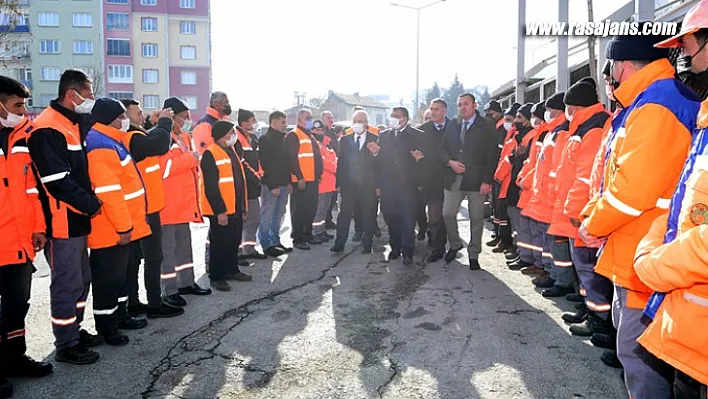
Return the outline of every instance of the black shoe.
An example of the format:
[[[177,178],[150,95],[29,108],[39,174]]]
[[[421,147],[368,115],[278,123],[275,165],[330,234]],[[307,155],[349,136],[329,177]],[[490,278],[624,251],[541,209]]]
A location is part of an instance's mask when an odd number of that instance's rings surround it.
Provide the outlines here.
[[[353,237],[352,238],[352,242],[361,242],[362,238],[362,233],[355,233]]]
[[[267,255],[260,253],[256,251],[252,253],[240,256],[244,259],[251,259],[262,260],[267,259]]]
[[[570,327],[570,331],[572,335],[586,337],[592,337],[594,333],[603,334],[609,334],[611,330],[611,322],[608,320],[604,320],[596,315],[594,312],[591,312],[585,322],[581,324],[577,324]]]
[[[566,295],[565,299],[571,302],[576,302],[576,303],[580,302],[584,302],[584,297],[582,296],[578,293],[575,292],[567,295]]]
[[[213,288],[217,290],[222,292],[226,292],[231,291],[231,286],[224,280],[218,280],[214,281],[211,281],[210,284]]]
[[[253,263],[250,262],[246,259],[240,256],[239,256],[237,264],[240,267],[248,267],[253,266]]]
[[[187,287],[180,288],[178,292],[179,292],[180,295],[187,295],[204,296],[209,295],[213,292],[210,289],[206,288],[202,288],[198,285],[196,283],[192,285]]]
[[[311,249],[310,245],[306,242],[296,242],[298,243],[294,243],[294,247],[301,250],[309,250]]]
[[[336,223],[335,223],[331,221],[327,221],[325,225],[325,229],[329,230],[336,229],[337,227]]]
[[[241,272],[236,272],[238,273],[231,273],[227,274],[224,278],[224,280],[231,281],[241,281],[243,282],[252,280],[252,276],[249,275]]]
[[[507,252],[511,250],[512,246],[500,242],[496,247],[492,249],[492,252],[495,253],[502,253]]]
[[[335,237],[335,235],[330,234],[326,232],[322,234],[324,235],[323,236],[329,239],[334,239]]]
[[[574,291],[574,287],[563,287],[555,285],[542,292],[542,296],[546,298],[552,298],[563,297],[569,293]]]
[[[308,240],[309,245],[310,244],[315,245],[320,245],[324,243],[324,240],[319,236],[315,236]]]
[[[14,392],[12,384],[5,378],[4,377],[0,377],[0,399],[11,398]]]
[[[335,246],[334,246],[330,248],[330,252],[337,254],[340,254],[344,252],[344,248],[339,247]]]
[[[119,332],[115,332],[107,335],[104,335],[104,339],[107,344],[113,346],[124,346],[128,344],[130,340],[128,336]]]
[[[284,252],[285,253],[291,253],[293,252],[293,248],[289,247],[286,247],[281,244],[279,244],[275,246],[275,248],[280,250]]]
[[[617,356],[616,351],[610,350],[606,351],[605,350],[601,356],[601,361],[606,365],[613,368],[622,369],[623,367],[620,361]]]
[[[176,317],[184,314],[184,309],[180,307],[175,307],[164,303],[158,307],[153,309],[149,307],[146,312],[147,319],[162,318],[167,318]]]
[[[452,248],[448,250],[444,257],[445,262],[448,264],[455,260],[456,257],[458,252],[463,248],[461,247],[457,249],[452,249]]]
[[[388,261],[396,260],[400,258],[401,254],[400,251],[393,250],[389,253],[388,257]]]
[[[183,307],[187,305],[186,301],[181,295],[177,294],[173,294],[173,295],[166,296],[162,298],[164,303],[165,302],[169,305],[176,307]]]
[[[521,257],[515,247],[512,247],[512,249],[505,253],[505,257],[507,262],[512,262]]]
[[[119,321],[118,325],[119,329],[124,330],[137,330],[142,329],[146,327],[148,323],[147,319],[143,318],[128,317],[126,319]]]
[[[418,241],[422,241],[426,239],[426,231],[424,230],[420,230],[422,231],[418,232],[417,237],[416,237]]]
[[[444,258],[444,255],[439,253],[431,253],[425,258],[425,262],[428,263],[434,263]]]
[[[362,254],[371,254],[372,252],[372,247],[363,247],[361,251]]]
[[[52,373],[53,369],[53,364],[46,362],[40,362],[32,359],[25,355],[13,360],[6,366],[4,375],[10,378],[14,377],[33,378],[38,378],[46,376]]]
[[[553,288],[555,285],[555,280],[550,277],[550,275],[547,275],[533,283],[536,287],[541,288]]]
[[[96,347],[102,345],[104,342],[103,338],[99,335],[90,334],[90,333],[82,328],[79,332],[79,338],[80,344],[88,348]]]
[[[412,257],[410,256],[404,256],[402,261],[403,265],[410,265],[414,264],[414,261]]]
[[[285,252],[275,246],[267,248],[264,250],[264,254],[271,257],[277,257],[282,256]]]
[[[133,305],[129,305],[127,308],[128,314],[132,316],[137,316],[141,315],[145,313],[147,309],[147,305],[139,302],[138,303]]]
[[[375,229],[374,235],[376,238],[380,238],[382,235],[382,231],[379,226],[376,226]]]
[[[501,239],[499,236],[496,236],[490,241],[485,244],[487,246],[491,247],[495,247],[500,243]]]
[[[594,333],[591,338],[591,342],[594,346],[606,349],[616,350],[616,332],[612,332],[609,334],[602,334]]]
[[[573,324],[583,323],[588,317],[588,309],[584,306],[575,313],[569,313],[563,314],[562,318],[565,322]]]
[[[532,264],[527,263],[520,259],[518,261],[507,265],[510,270],[514,271],[518,271],[524,268],[529,267],[534,265]]]
[[[469,269],[473,271],[480,270],[481,268],[481,267],[478,260],[476,259],[469,259],[469,264],[470,262]]]
[[[63,362],[76,365],[86,365],[95,363],[100,357],[99,353],[88,348],[82,344],[78,344],[70,348],[59,350],[55,353],[55,360],[59,362]]]

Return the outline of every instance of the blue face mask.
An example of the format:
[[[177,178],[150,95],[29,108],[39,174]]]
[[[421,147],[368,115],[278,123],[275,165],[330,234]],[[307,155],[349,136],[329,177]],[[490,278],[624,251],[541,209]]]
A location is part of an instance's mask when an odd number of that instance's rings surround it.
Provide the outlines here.
[[[306,129],[311,130],[313,127],[313,122],[312,120],[308,120],[307,122],[306,120],[305,127]]]

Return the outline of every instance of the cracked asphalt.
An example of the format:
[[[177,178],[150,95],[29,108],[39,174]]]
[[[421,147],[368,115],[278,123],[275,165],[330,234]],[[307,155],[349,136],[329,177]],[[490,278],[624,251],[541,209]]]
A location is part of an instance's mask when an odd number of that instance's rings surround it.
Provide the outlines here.
[[[506,269],[503,256],[485,250],[480,259],[483,271],[469,272],[465,256],[447,266],[443,262],[405,266],[399,261],[386,263],[382,252],[362,256],[359,247],[348,243],[347,253],[332,257],[326,244],[307,252],[299,251],[277,260],[260,261],[245,271],[254,275],[254,282],[233,284],[235,291],[203,297],[189,297],[184,317],[151,321],[146,329],[128,333],[132,343],[124,348],[99,347],[102,357],[95,365],[80,367],[57,363],[54,375],[40,380],[15,380],[16,398],[254,398],[627,398],[619,372],[604,366],[599,359],[602,351],[579,338],[570,336],[560,315],[575,308],[563,299],[553,301],[542,298],[526,276]],[[28,353],[36,358],[53,360],[53,341],[49,319],[49,271],[41,255],[34,275],[30,313],[28,317]],[[201,285],[209,285],[204,273],[203,254],[207,227],[194,225],[193,238],[197,274]],[[469,235],[468,222],[460,217],[463,238]],[[419,242],[415,258],[422,259],[426,246]],[[86,326],[92,331],[93,322],[89,308]]]

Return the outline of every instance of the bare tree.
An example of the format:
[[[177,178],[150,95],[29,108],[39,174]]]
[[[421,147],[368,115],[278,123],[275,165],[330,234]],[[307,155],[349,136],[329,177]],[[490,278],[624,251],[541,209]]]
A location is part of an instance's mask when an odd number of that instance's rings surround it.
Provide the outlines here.
[[[20,0],[0,0],[0,43],[3,43],[3,47],[8,46],[9,42],[8,37],[13,34],[17,26],[23,24],[24,22],[19,23],[22,17],[21,2]],[[3,50],[7,50],[7,48],[3,48]]]
[[[106,96],[105,89],[105,73],[100,67],[93,65],[85,67],[79,67],[76,69],[80,69],[83,71],[92,79],[93,85],[93,89],[95,97],[102,97]]]
[[[599,82],[597,72],[598,67],[595,53],[595,49],[596,37],[593,35],[588,35],[587,42],[588,42],[589,62],[590,76],[594,79]],[[593,0],[587,0],[588,14],[588,22],[594,22],[593,7]]]
[[[320,109],[326,100],[326,98],[316,97],[314,97],[307,100],[309,106],[319,109]]]

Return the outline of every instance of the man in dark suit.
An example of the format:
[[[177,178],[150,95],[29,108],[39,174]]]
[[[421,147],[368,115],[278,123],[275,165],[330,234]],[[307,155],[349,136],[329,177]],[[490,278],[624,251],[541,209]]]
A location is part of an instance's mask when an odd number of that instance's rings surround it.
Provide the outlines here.
[[[443,208],[445,181],[443,177],[445,173],[445,168],[439,154],[439,149],[446,131],[450,135],[461,131],[455,121],[446,117],[448,106],[443,99],[439,98],[432,101],[429,110],[433,119],[423,124],[420,128],[424,133],[424,144],[422,150],[424,157],[420,162],[421,166],[420,171],[423,182],[423,193],[428,214],[429,239],[428,244],[430,251],[426,259],[429,264],[444,258],[447,241],[447,234],[443,218]]]
[[[339,155],[336,176],[336,184],[341,194],[341,205],[337,220],[337,231],[335,243],[330,252],[339,253],[344,252],[344,247],[348,238],[351,221],[357,209],[361,217],[363,253],[371,253],[372,249],[376,215],[375,160],[372,152],[376,150],[377,135],[368,132],[368,115],[365,111],[359,110],[353,115],[353,127],[354,133],[342,136],[339,141]]]
[[[415,234],[416,208],[419,190],[423,188],[423,183],[421,171],[421,162],[424,156],[421,150],[423,142],[423,132],[409,125],[409,114],[407,109],[403,107],[395,107],[392,112],[390,128],[380,133],[378,145],[379,149],[373,148],[376,160],[376,190],[381,199],[381,208],[389,230],[391,251],[389,255],[389,260],[397,259],[403,254],[403,263],[407,265],[413,264],[413,254],[415,246]]]
[[[480,269],[478,257],[481,252],[481,242],[483,230],[484,203],[492,188],[493,177],[497,162],[496,156],[497,146],[494,127],[489,120],[481,116],[476,109],[476,100],[472,93],[464,93],[458,97],[459,125],[461,129],[445,131],[439,151],[443,165],[446,165],[445,176],[445,195],[443,207],[443,217],[445,221],[450,247],[444,259],[448,263],[452,262],[463,245],[459,235],[457,216],[462,201],[467,197],[469,206],[471,238],[468,247],[468,253],[471,271]]]

